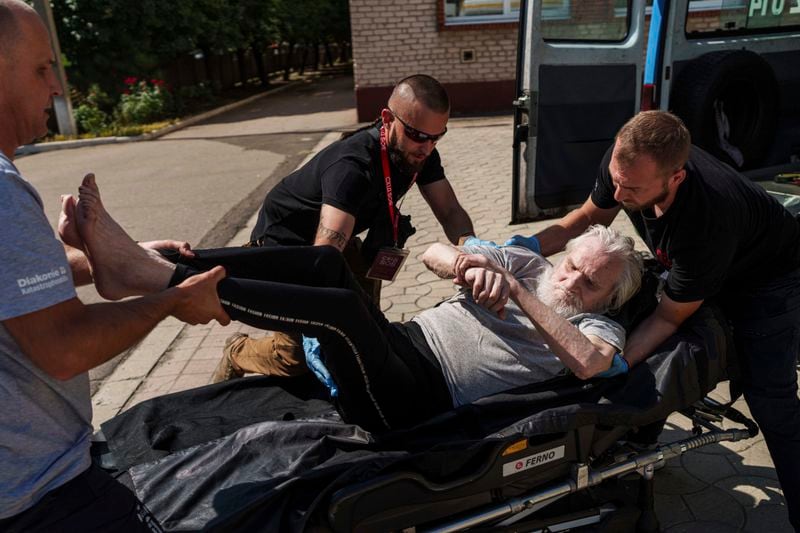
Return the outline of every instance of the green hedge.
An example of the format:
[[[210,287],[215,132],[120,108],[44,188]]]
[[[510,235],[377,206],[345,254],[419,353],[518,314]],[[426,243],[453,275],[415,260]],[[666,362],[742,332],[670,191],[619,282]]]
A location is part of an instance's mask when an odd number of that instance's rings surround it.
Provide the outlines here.
[[[348,42],[350,38],[348,0],[55,0],[51,0],[70,85],[85,93],[94,83],[110,94],[119,95],[125,88],[125,78],[162,78],[161,68],[183,56],[200,52],[207,55],[251,48],[260,52],[270,43],[306,44],[311,45],[328,42]]]

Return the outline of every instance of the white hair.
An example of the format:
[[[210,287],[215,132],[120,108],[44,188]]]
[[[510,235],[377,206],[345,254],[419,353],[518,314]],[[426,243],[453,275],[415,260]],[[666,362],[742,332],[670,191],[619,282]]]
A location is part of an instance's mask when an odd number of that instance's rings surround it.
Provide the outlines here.
[[[634,249],[635,244],[633,238],[623,235],[615,230],[602,225],[592,225],[583,233],[567,242],[566,247],[567,254],[585,245],[589,241],[595,241],[599,246],[600,252],[622,261],[623,268],[609,298],[606,309],[599,312],[616,311],[640,289],[643,273],[643,260],[641,254]]]

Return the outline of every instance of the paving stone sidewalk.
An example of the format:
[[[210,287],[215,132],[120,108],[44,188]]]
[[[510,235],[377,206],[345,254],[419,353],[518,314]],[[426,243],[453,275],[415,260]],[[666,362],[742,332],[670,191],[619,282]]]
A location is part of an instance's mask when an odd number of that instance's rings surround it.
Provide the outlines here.
[[[781,533],[791,531],[780,497],[780,489],[763,439],[759,437],[747,441],[708,446],[671,461],[656,474],[657,512],[663,531],[717,533],[740,531]],[[95,426],[122,410],[152,397],[208,384],[227,337],[237,331],[259,335],[263,333],[239,324],[187,327],[171,319],[158,327],[117,370],[94,398]],[[461,202],[470,214],[480,237],[500,242],[513,233],[530,234],[550,223],[541,222],[511,227],[511,120],[508,116],[477,119],[455,119],[439,148],[447,174]],[[406,320],[453,294],[453,284],[428,272],[419,258],[428,245],[446,238],[418,192],[415,188],[402,205],[402,211],[412,215],[417,232],[409,241],[411,257],[395,282],[385,285],[382,294],[382,307],[390,320]],[[689,436],[691,425],[680,415],[671,415],[661,439],[674,440]],[[625,217],[619,216],[614,226],[633,237],[636,233]],[[249,231],[248,227],[230,243],[238,246],[246,241]],[[714,394],[720,399],[726,399],[726,385],[721,385]],[[333,141],[338,134],[326,136],[321,145]],[[736,406],[747,414],[747,407],[741,400]],[[637,244],[644,251],[643,242]]]

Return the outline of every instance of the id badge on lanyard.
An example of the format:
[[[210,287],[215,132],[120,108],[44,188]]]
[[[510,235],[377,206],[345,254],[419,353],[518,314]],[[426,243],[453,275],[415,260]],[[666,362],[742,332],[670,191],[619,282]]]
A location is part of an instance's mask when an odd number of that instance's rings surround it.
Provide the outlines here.
[[[379,250],[366,276],[368,278],[387,281],[394,281],[409,254],[409,250],[401,249],[398,245],[398,230],[400,214],[395,208],[392,193],[392,187],[385,126],[382,126],[380,132],[381,155],[383,171],[385,182],[389,216],[392,223],[394,243],[394,247],[384,247]],[[415,174],[409,187],[413,186],[418,175]]]
[[[409,250],[403,249],[396,247],[382,247],[378,252],[373,262],[366,275],[367,278],[386,281],[394,281],[409,254]]]

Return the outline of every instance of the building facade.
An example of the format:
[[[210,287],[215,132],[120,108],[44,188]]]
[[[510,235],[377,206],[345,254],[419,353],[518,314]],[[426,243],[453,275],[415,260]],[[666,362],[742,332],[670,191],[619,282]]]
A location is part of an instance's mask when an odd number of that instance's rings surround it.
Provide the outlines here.
[[[361,122],[376,119],[395,83],[406,76],[418,73],[430,74],[445,85],[451,98],[453,113],[509,111],[514,94],[518,23],[518,2],[483,0],[488,9],[473,11],[482,15],[463,13],[463,4],[479,4],[471,0],[409,0],[394,2],[383,0],[350,0],[353,57],[358,117]],[[513,4],[503,13],[503,4]]]
[[[358,119],[365,122],[376,118],[387,100],[395,83],[406,76],[419,73],[428,74],[442,82],[449,92],[453,114],[500,112],[510,112],[515,94],[519,7],[520,0],[350,0],[350,8],[355,85]],[[592,40],[623,40],[627,32],[628,0],[542,0],[542,30],[546,38],[583,41]],[[690,0],[686,33],[718,28],[724,22],[721,7],[727,14],[747,9],[745,0]]]

